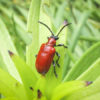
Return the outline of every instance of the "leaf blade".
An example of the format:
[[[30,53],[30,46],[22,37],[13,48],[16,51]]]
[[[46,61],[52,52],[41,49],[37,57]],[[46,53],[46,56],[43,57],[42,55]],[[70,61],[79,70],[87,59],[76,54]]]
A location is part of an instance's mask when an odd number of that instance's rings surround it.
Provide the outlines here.
[[[98,58],[90,67],[77,78],[77,80],[82,80],[95,81],[96,79],[100,74],[100,58]]]
[[[1,92],[4,96],[8,97],[11,96],[11,97],[15,96],[15,97],[20,99],[29,100],[27,98],[27,94],[25,92],[23,85],[21,84],[6,72],[1,69],[0,70],[0,94]]]
[[[100,42],[97,43],[91,47],[91,48],[87,50],[87,53],[86,51],[80,60],[79,60],[69,72],[68,74],[63,81],[66,81],[75,79],[82,73],[87,69],[88,69],[93,62],[100,57],[100,52],[99,54],[100,50]]]

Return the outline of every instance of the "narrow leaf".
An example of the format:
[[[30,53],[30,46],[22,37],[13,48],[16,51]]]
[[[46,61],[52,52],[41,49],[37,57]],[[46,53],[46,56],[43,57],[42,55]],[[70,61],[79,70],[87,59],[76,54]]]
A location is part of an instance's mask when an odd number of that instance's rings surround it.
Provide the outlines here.
[[[75,79],[80,75],[87,69],[91,66],[91,64],[95,62],[100,56],[100,42],[97,43],[87,50],[84,54],[80,59],[73,67],[69,72],[68,74],[63,81],[74,80]]]
[[[16,70],[14,67],[13,63],[8,54],[8,50],[10,50],[14,52],[16,55],[17,53],[17,52],[12,40],[6,27],[3,21],[0,19],[0,53],[1,57],[0,58],[2,58],[2,62],[3,61],[5,66],[1,66],[5,68],[3,69],[7,69],[5,70],[7,71],[18,80],[20,81],[20,79]]]
[[[13,20],[16,25],[15,25],[18,32],[17,33],[22,40],[27,44],[29,44],[31,42],[31,38],[26,32],[26,27],[25,23],[21,20],[19,16],[16,14],[15,13],[13,10],[9,9],[9,10],[1,5],[0,4],[0,8],[7,17],[8,17],[11,21],[13,17]],[[19,28],[20,28],[20,29],[19,30]]]
[[[37,30],[38,28],[38,22],[40,10],[40,6],[41,0],[32,0],[31,3],[28,16],[27,28],[28,32],[32,32],[31,33],[35,30],[33,29]],[[34,34],[36,34],[35,32]],[[36,32],[37,32],[37,31],[36,30]]]
[[[70,96],[67,97],[66,96],[67,100],[82,100],[83,98],[87,98],[90,96],[100,93],[100,77],[98,78],[98,80],[95,81],[94,83],[87,87],[86,88],[81,89],[73,93]],[[99,95],[98,97],[100,97]],[[96,98],[96,97],[95,97]],[[97,99],[96,100],[97,100]]]
[[[100,76],[100,57],[98,60],[93,63],[90,67],[77,78],[77,80],[85,80],[92,81],[96,80],[97,77]]]
[[[9,52],[12,59],[14,63],[19,74],[23,84],[27,92],[29,99],[32,99],[33,97],[33,91],[29,88],[34,88],[34,87],[36,83],[37,77],[34,73],[34,71],[32,71],[28,65],[19,57],[10,52]]]
[[[0,70],[0,93],[7,97],[13,97],[13,96],[17,98],[17,99],[24,100],[22,99],[27,100],[28,100],[27,97],[27,93],[26,95],[25,90],[22,84],[21,84],[6,72],[1,69]]]
[[[32,0],[31,2],[31,6],[30,6],[28,18],[27,27],[28,32],[31,32],[32,34],[32,39],[33,37],[32,42],[31,44],[27,46],[26,57],[27,64],[31,66],[30,67],[34,70],[36,70],[34,64],[35,66],[35,58],[36,60],[35,56],[37,53],[39,45],[39,25],[38,20],[39,22],[40,8],[41,0]]]
[[[100,100],[100,91],[99,93],[93,94],[90,96],[85,97],[85,98],[79,100]]]
[[[75,28],[73,33],[72,37],[71,41],[72,40],[70,45],[69,48],[72,52],[73,52],[75,48],[77,43],[80,36],[81,31],[86,22],[87,19],[90,14],[89,12],[84,12],[81,17],[77,26],[78,27],[73,27]],[[67,57],[65,67],[64,65],[63,74],[63,79],[65,75],[66,75],[68,71],[68,67],[70,63],[70,57]]]
[[[19,100],[15,97],[8,97],[6,98],[1,98],[0,100]]]
[[[67,96],[76,91],[79,89],[81,89],[87,86],[87,82],[79,81],[71,81],[69,82],[63,83],[57,86],[54,90],[53,95],[51,100],[60,100],[66,96]]]

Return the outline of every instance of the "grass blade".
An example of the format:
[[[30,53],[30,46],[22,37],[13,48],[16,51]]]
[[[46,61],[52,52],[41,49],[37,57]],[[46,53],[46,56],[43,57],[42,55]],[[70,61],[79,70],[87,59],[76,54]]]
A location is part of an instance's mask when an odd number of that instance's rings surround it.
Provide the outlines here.
[[[26,43],[24,44],[29,44],[31,41],[31,36],[30,38],[29,34],[26,33],[26,25],[25,24],[20,18],[13,10],[9,9],[6,8],[1,5],[0,4],[0,8],[5,15],[9,18],[11,19],[9,20],[13,20],[16,27],[14,28],[16,28],[18,32],[16,32],[21,39]]]
[[[73,67],[69,72],[67,76],[65,77],[63,81],[67,81],[76,79],[79,75],[81,75],[84,71],[90,67],[92,63],[96,61],[100,56],[100,42],[99,42],[94,45],[89,49],[87,51],[81,58]]]
[[[100,98],[100,92],[95,94],[94,94],[90,96],[85,97],[85,98],[79,100],[99,100]]]
[[[77,78],[77,80],[85,80],[92,81],[96,80],[96,79],[100,74],[100,57],[98,60],[93,63],[90,67]]]
[[[31,3],[29,11],[28,19],[27,24],[27,28],[28,32],[32,32],[31,33],[35,30],[34,29],[37,30],[38,28],[38,24],[37,24],[39,19],[40,7],[41,0],[35,0],[37,1],[33,0],[31,2]],[[35,29],[35,28],[36,28],[37,29]],[[36,32],[37,32],[37,31],[36,30]],[[35,32],[35,34],[36,34],[36,33]]]
[[[19,100],[15,97],[8,97],[6,98],[1,98],[0,100]]]
[[[37,77],[27,64],[19,57],[15,55],[11,52],[9,50],[9,53],[14,63],[19,74],[23,84],[27,92],[29,99],[32,99],[33,97],[33,92],[30,88],[32,87],[33,89],[36,83]]]
[[[0,70],[0,93],[7,97],[13,97],[13,96],[17,98],[17,99],[24,100],[22,99],[27,100],[29,100],[27,98],[27,94],[26,94],[23,86],[16,80],[6,72],[1,69]]]
[[[77,28],[75,27],[77,29],[74,29],[73,35],[71,40],[73,41],[71,43],[69,49],[73,52],[78,41],[80,34],[81,31],[86,22],[88,17],[90,14],[89,12],[84,12],[80,19],[79,24],[78,22]],[[63,79],[66,73],[67,75],[68,69],[68,67],[70,63],[70,57],[67,57],[66,61],[66,65],[64,66],[63,73]]]
[[[0,19],[0,53],[2,60],[3,61],[5,66],[1,66],[5,68],[3,69],[6,69],[6,71],[8,71],[12,76],[16,77],[16,79],[20,81],[20,79],[16,70],[14,67],[13,63],[8,54],[8,50],[10,50],[14,52],[16,54],[18,54],[12,40],[6,27],[3,21]]]
[[[51,100],[60,100],[66,96],[67,96],[76,91],[79,89],[81,89],[87,86],[87,82],[81,81],[71,81],[69,82],[63,83],[57,86],[54,90],[53,95]]]
[[[39,24],[38,24],[40,12],[40,8],[41,0],[32,0],[31,3],[31,4],[28,17],[27,28],[28,32],[31,32],[32,34],[32,39],[33,37],[32,42],[31,44],[27,46],[26,57],[27,64],[31,66],[30,67],[34,70],[36,70],[34,66],[35,64],[35,58],[36,60],[35,56],[37,53],[39,45]]]
[[[99,94],[100,93],[100,77],[98,78],[98,80],[95,81],[94,83],[89,86],[83,89],[81,89],[75,92],[75,93],[72,93],[70,96],[67,97],[66,96],[67,100],[83,100],[84,98],[88,98],[89,96],[92,96],[96,94]],[[99,95],[97,98],[100,97]],[[93,100],[92,98],[91,100]],[[95,98],[96,98],[96,95]],[[82,98],[83,98],[83,99]],[[96,99],[97,100],[97,99]]]

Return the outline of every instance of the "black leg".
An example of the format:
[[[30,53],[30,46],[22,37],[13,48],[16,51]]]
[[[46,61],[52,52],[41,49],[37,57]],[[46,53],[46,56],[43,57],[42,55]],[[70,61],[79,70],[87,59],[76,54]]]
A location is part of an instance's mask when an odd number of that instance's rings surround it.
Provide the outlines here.
[[[37,57],[37,55],[34,56]]]
[[[56,68],[55,70],[56,65],[55,67],[55,62],[53,61],[54,73],[57,78]]]
[[[69,48],[63,44],[59,44],[55,46],[63,46],[65,48]]]
[[[48,40],[50,37],[47,37]]]
[[[57,66],[60,67],[59,63],[58,62],[60,58],[60,55],[57,51],[56,54],[58,58],[56,61]]]

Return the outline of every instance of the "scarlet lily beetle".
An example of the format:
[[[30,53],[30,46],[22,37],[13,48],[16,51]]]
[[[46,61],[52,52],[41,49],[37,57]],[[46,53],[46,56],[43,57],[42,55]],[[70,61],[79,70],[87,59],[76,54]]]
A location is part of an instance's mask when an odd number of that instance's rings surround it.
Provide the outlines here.
[[[55,68],[55,61],[53,60],[55,53],[57,55],[58,59],[56,61],[57,66],[60,67],[60,65],[58,63],[60,56],[58,52],[57,53],[54,47],[59,46],[64,46],[62,47],[66,48],[68,47],[63,44],[60,44],[56,45],[56,40],[57,40],[60,38],[58,37],[62,30],[67,26],[71,24],[72,23],[66,24],[60,29],[60,30],[56,36],[54,36],[54,35],[50,28],[45,24],[39,21],[39,23],[43,25],[48,28],[48,29],[51,33],[51,35],[52,36],[48,37],[48,42],[47,43],[43,43],[41,46],[37,56],[36,57],[36,63],[35,63],[37,71],[41,74],[44,75],[47,73],[51,65],[51,63],[53,63],[54,69],[54,73],[57,78],[57,74]]]

